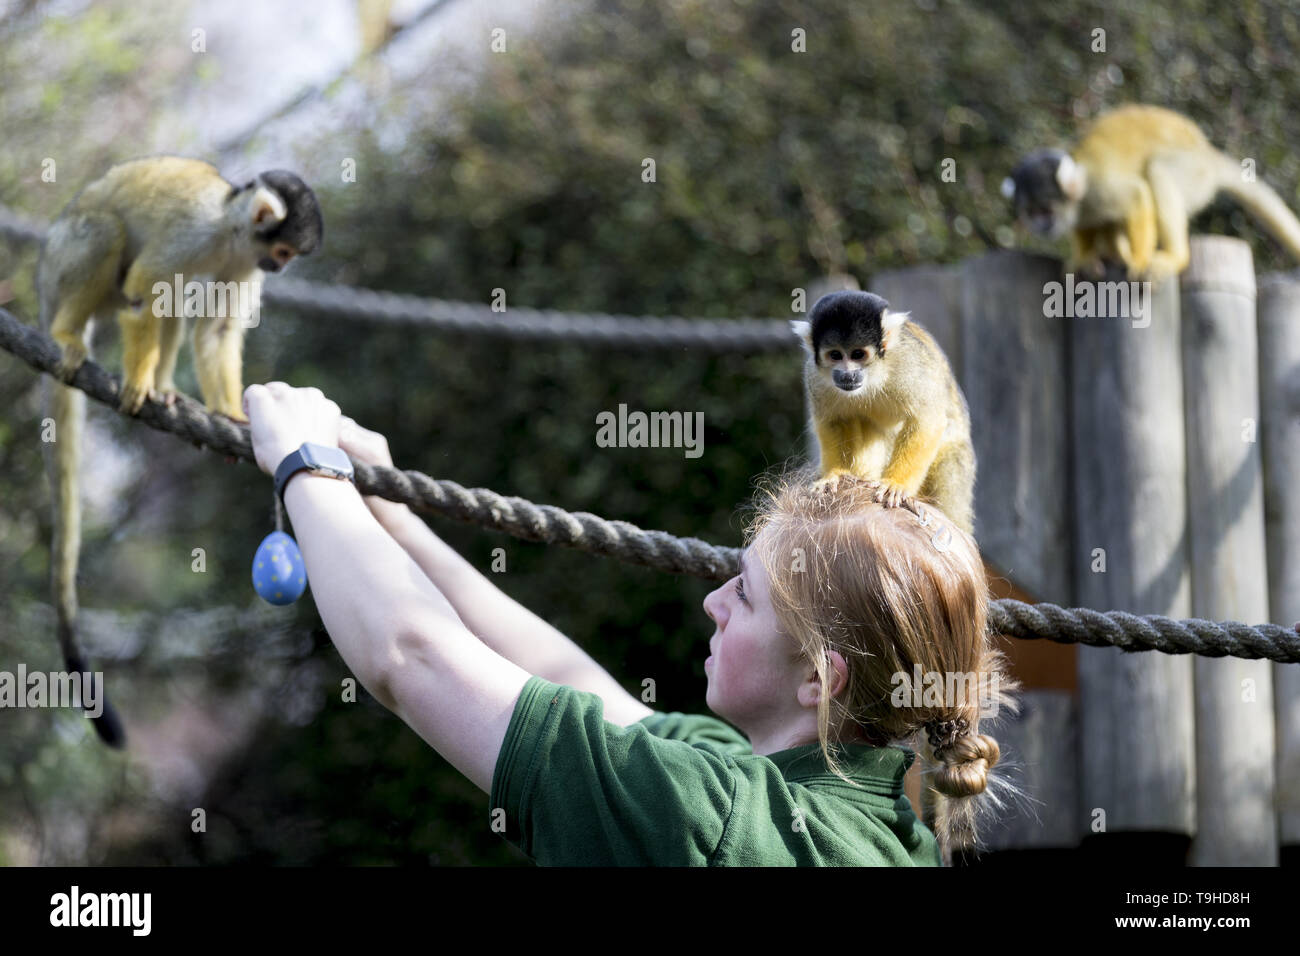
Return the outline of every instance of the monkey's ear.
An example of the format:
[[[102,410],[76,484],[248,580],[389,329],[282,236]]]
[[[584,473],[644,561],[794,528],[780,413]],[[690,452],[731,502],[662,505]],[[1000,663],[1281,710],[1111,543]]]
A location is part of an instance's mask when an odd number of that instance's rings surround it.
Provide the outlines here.
[[[910,312],[899,313],[885,309],[882,314],[881,319],[881,328],[883,333],[888,334],[901,327],[907,320],[910,316]]]
[[[250,213],[251,221],[255,229],[262,230],[283,221],[287,215],[287,209],[284,202],[278,194],[264,186],[257,188],[252,198],[250,206]]]
[[[1086,174],[1083,168],[1066,153],[1061,159],[1057,167],[1056,174],[1057,183],[1064,195],[1069,199],[1076,202],[1082,199],[1086,190]]]
[[[1016,190],[1015,182],[1013,178],[1008,176],[1001,182],[1001,192],[1003,197],[1008,200],[1014,199]]]
[[[808,321],[802,320],[791,320],[790,323],[792,330],[800,340],[803,347],[809,355],[813,355],[813,349],[811,331],[811,325]]]

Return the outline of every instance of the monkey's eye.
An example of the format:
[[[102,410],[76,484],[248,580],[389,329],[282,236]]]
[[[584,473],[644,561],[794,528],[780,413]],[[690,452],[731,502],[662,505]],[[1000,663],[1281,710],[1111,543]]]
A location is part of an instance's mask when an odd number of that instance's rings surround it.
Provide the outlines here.
[[[837,362],[843,359],[843,354],[838,350],[830,350],[827,354],[830,359]]]
[[[860,361],[864,359],[866,354],[864,349],[856,349],[852,351],[850,358],[856,361]]]
[[[277,245],[272,250],[272,255],[274,259],[282,265],[288,263],[294,256],[294,252],[290,247],[283,245]]]

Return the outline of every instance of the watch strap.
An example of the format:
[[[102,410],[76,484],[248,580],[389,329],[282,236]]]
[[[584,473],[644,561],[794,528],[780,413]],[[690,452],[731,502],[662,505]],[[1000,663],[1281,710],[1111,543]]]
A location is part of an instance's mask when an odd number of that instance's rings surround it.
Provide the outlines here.
[[[311,466],[306,459],[301,448],[285,457],[276,470],[274,477],[276,494],[283,500],[284,488],[289,478],[299,471],[309,469]]]
[[[286,456],[277,468],[274,476],[277,493],[283,501],[284,489],[290,479],[299,471],[306,470],[311,473],[354,482],[354,467],[347,455],[338,447],[304,442],[298,450]]]

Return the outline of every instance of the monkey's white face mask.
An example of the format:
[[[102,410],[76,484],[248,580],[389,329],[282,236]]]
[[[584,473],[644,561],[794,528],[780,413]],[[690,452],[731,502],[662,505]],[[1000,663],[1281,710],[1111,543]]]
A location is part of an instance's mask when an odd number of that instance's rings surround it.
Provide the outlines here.
[[[1051,214],[1045,217],[1041,229],[1036,230],[1053,239],[1061,238],[1074,230],[1079,218],[1079,203],[1085,194],[1087,186],[1087,178],[1085,170],[1069,154],[1064,154],[1057,165],[1055,179],[1062,194],[1061,198],[1051,204]]]

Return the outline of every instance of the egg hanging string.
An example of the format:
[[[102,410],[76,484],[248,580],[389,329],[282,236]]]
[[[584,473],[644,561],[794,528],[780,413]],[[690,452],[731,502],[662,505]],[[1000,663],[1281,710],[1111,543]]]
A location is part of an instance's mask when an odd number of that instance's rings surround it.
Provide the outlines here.
[[[284,518],[283,505],[279,494],[273,494],[276,530],[267,535],[258,547],[253,560],[252,581],[256,593],[264,600],[274,605],[281,606],[293,603],[304,593],[306,586],[306,576],[305,565],[295,540],[284,531]]]

